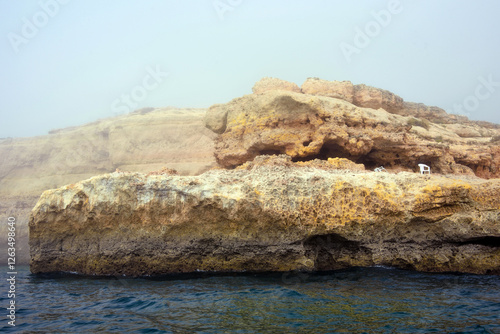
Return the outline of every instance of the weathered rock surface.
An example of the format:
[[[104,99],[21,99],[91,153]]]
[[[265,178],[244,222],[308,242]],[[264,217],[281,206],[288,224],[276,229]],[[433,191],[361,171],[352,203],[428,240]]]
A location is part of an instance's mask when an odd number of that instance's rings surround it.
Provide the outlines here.
[[[304,94],[323,96],[341,99],[352,103],[354,99],[354,85],[349,81],[330,81],[324,80],[317,78],[309,78],[302,84],[301,89]]]
[[[275,166],[298,167],[311,167],[324,170],[338,170],[361,171],[365,171],[364,165],[355,163],[348,159],[342,158],[329,158],[326,160],[317,159],[306,161],[293,162],[290,156],[284,155],[274,156],[276,155],[263,155],[255,158],[255,159],[235,168],[238,169],[252,170],[254,168],[262,166]]]
[[[44,192],[32,212],[30,224],[31,269],[33,273],[68,271],[94,275],[156,275],[169,273],[205,271],[232,272],[253,271],[327,270],[358,266],[384,265],[434,272],[454,271],[484,274],[500,274],[500,180],[487,180],[471,177],[422,175],[403,172],[397,174],[323,169],[291,163],[288,157],[260,157],[251,165],[235,170],[212,170],[199,176],[155,175],[117,172],[96,177],[74,184]]]
[[[377,109],[381,108],[389,112],[394,113],[399,110],[403,109],[403,99],[395,94],[386,90],[381,89],[369,86],[363,84],[359,84],[354,86],[354,95],[353,102],[356,106],[368,108]]]
[[[181,174],[190,175],[199,174],[211,168],[216,163],[213,154],[213,133],[204,127],[203,120],[206,109],[150,108],[76,127],[51,131],[50,135],[28,138],[0,139],[0,221],[5,222],[10,215],[17,219],[17,262],[29,263],[28,236],[28,221],[30,212],[43,191],[79,181],[100,174],[112,172],[117,169],[147,173],[165,167],[175,169]],[[0,243],[0,260],[6,264],[7,243]],[[0,224],[1,235],[7,235],[7,224]]]
[[[301,89],[294,83],[289,82],[281,79],[268,77],[265,77],[256,83],[252,89],[253,94],[260,94],[264,93],[268,91],[279,90],[297,92],[301,92]]]
[[[332,82],[316,79],[309,79],[303,84],[302,93],[273,89],[257,94],[246,95],[226,103],[213,106],[208,110],[205,119],[206,126],[219,135],[215,142],[215,156],[219,165],[225,168],[234,168],[262,154],[287,154],[298,162],[312,159],[347,158],[370,169],[382,166],[394,170],[415,171],[419,162],[431,166],[433,172],[448,174],[473,174],[485,178],[500,178],[500,148],[498,140],[500,128],[492,124],[466,121],[459,124],[460,116],[446,114],[442,109],[404,101],[391,92],[363,85],[352,86],[349,82]],[[351,103],[350,89],[351,85],[353,94]],[[345,96],[346,100],[333,97]]]
[[[393,109],[392,112],[400,115],[407,116],[411,116],[428,120],[434,123],[439,124],[454,124],[461,123],[465,126],[470,126],[474,124],[474,122],[469,122],[467,117],[459,115],[449,114],[441,108],[433,106],[428,106],[422,103],[404,102],[402,109]]]
[[[44,192],[31,213],[29,225],[30,235],[31,269],[34,273],[64,271],[102,275],[156,275],[181,272],[212,271],[222,272],[312,270],[328,270],[359,266],[385,265],[434,272],[453,271],[484,274],[500,274],[500,180],[495,178],[500,176],[500,126],[484,122],[473,122],[459,116],[446,114],[442,109],[405,101],[389,91],[348,82],[330,82],[314,78],[306,80],[301,89],[296,84],[273,78],[265,78],[255,85],[252,94],[210,107],[204,118],[205,133],[201,127],[201,112],[192,123],[185,118],[173,123],[171,117],[160,121],[158,110],[142,110],[134,115],[133,123],[96,123],[94,128],[78,128],[67,147],[49,139],[42,148],[0,147],[7,158],[0,169],[1,190],[8,189],[9,175],[26,175],[26,189],[36,189],[54,181],[54,171],[48,167],[48,175],[30,172],[42,161],[49,161],[62,176],[57,182],[71,183],[64,173],[86,177],[118,168],[115,172]],[[232,170],[214,169],[198,176],[178,176],[174,168],[182,174],[198,174],[213,164],[212,152],[219,165]],[[431,165],[433,175],[415,174],[418,162]],[[14,197],[25,194],[7,190],[10,201],[0,209],[11,212]],[[383,165],[390,173],[369,171]],[[68,131],[54,131],[52,136],[64,135]],[[15,170],[11,161],[26,169]],[[25,161],[17,156],[22,153],[27,157]]]

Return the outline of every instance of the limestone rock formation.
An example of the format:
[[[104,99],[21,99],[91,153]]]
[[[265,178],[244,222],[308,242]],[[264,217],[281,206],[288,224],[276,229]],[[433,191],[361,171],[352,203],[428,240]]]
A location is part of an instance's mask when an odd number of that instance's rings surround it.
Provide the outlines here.
[[[353,102],[356,106],[368,108],[377,109],[382,108],[389,112],[393,113],[403,108],[403,99],[389,91],[369,86],[363,84],[359,84],[354,86],[354,95]]]
[[[500,180],[485,180],[474,177],[438,176],[402,172],[397,174],[323,169],[293,163],[286,157],[260,157],[253,166],[232,170],[215,169],[198,176],[161,175],[117,172],[94,177],[81,182],[44,192],[32,212],[30,223],[31,271],[35,273],[62,271],[93,275],[157,275],[170,273],[203,271],[244,272],[306,270],[331,270],[357,266],[385,265],[434,272],[456,271],[483,274],[500,274]]]
[[[394,110],[392,112],[400,115],[407,116],[411,116],[428,120],[434,123],[441,124],[455,124],[459,123],[470,125],[470,123],[466,116],[455,115],[446,113],[443,109],[433,106],[428,106],[422,103],[404,102],[402,108]]]
[[[281,79],[275,78],[265,77],[256,83],[252,89],[254,94],[261,94],[267,92],[267,91],[278,90],[297,92],[301,92],[301,89],[294,83],[289,82]]]
[[[28,238],[28,221],[30,212],[43,191],[79,181],[100,174],[114,172],[117,168],[128,171],[151,172],[165,167],[177,170],[181,174],[188,175],[199,174],[211,168],[216,163],[213,154],[213,133],[204,127],[203,120],[206,109],[145,108],[132,113],[105,119],[82,126],[52,131],[49,135],[29,138],[0,139],[0,221],[6,222],[9,215],[17,219],[17,261],[21,263],[29,263]],[[0,243],[0,260],[6,264],[7,243]],[[7,224],[0,224],[0,233],[7,236]]]
[[[16,174],[18,185],[23,185],[21,174],[27,177],[26,185],[16,189],[35,189],[69,180],[65,175],[89,176],[111,170],[117,171],[44,192],[31,213],[29,224],[32,273],[63,271],[94,275],[154,275],[203,271],[242,272],[305,270],[330,270],[359,266],[385,265],[434,272],[454,271],[483,274],[500,274],[500,179],[489,179],[500,176],[500,126],[484,122],[474,122],[446,113],[438,108],[407,102],[391,92],[365,85],[309,79],[300,88],[295,84],[273,78],[265,78],[255,85],[252,94],[210,107],[204,118],[205,133],[201,126],[201,114],[172,122],[172,118],[161,118],[156,110],[145,109],[131,115],[133,122],[98,123],[93,126],[55,133],[32,144],[17,147],[0,144],[0,153],[6,156],[0,170],[1,191]],[[431,166],[433,175],[416,174],[418,162]],[[212,152],[220,167],[195,176],[213,164]],[[371,172],[382,165],[387,172]],[[61,145],[61,138],[65,138],[72,145]],[[10,191],[10,204],[18,193]],[[64,175],[60,179],[53,178],[55,173]]]
[[[259,166],[272,166],[303,167],[311,167],[324,170],[338,170],[361,171],[365,171],[365,168],[363,164],[357,164],[348,159],[342,158],[329,158],[326,160],[317,159],[306,161],[293,162],[290,156],[284,155],[260,155],[251,161],[247,162],[240,166],[236,167],[236,169],[241,169],[250,170]]]
[[[323,96],[337,98],[353,103],[354,97],[354,85],[349,81],[330,81],[324,80],[317,78],[309,78],[302,84],[301,89],[304,94]]]
[[[234,100],[218,108],[225,108],[225,131],[216,138],[215,155],[219,164],[224,167],[235,167],[262,154],[286,154],[295,159],[303,159],[337,157],[344,158],[363,157],[372,150],[377,143],[374,139],[390,140],[401,145],[405,144],[405,135],[409,127],[405,118],[390,114],[382,110],[372,110],[358,108],[343,100],[283,91],[271,91],[259,95],[251,94]],[[388,134],[386,139],[379,136],[369,136],[373,133],[380,134],[381,128]],[[212,113],[212,108],[207,113]]]
[[[500,135],[500,127],[468,121],[457,123],[462,120],[459,116],[447,114],[439,108],[406,102],[391,92],[363,85],[352,85],[348,82],[329,82],[317,79],[307,79],[300,93],[276,89],[243,96],[227,103],[213,106],[208,110],[205,119],[206,126],[218,135],[215,142],[215,157],[221,167],[234,168],[262,154],[287,154],[295,161],[304,161],[313,159],[346,158],[371,169],[381,166],[398,171],[414,171],[419,163],[427,164],[437,173],[474,174],[486,178],[500,177],[500,145],[493,139]]]

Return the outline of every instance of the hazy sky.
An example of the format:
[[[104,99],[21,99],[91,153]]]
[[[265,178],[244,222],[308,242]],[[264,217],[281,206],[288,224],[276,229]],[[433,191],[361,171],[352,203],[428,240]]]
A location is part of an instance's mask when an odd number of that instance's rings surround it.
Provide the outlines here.
[[[207,107],[250,93],[254,83],[264,76],[278,77],[301,85],[307,77],[318,77],[329,80],[348,80],[390,90],[406,100],[438,106],[450,112],[466,114],[469,118],[500,123],[500,39],[500,1],[412,0],[391,1],[270,0],[153,0],[139,1],[51,0],[29,1],[0,0],[0,92],[0,137],[19,137],[46,134],[49,130],[81,124],[146,107]]]

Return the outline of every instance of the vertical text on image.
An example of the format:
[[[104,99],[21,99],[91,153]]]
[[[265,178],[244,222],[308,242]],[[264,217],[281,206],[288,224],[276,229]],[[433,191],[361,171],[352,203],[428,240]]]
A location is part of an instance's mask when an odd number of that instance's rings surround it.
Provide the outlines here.
[[[7,252],[8,258],[7,263],[8,269],[7,276],[8,276],[7,280],[9,289],[7,295],[9,301],[7,309],[7,317],[10,321],[7,323],[11,326],[15,326],[16,318],[16,275],[17,277],[16,264],[16,219],[13,217],[9,217],[7,224],[8,225],[7,242],[8,247]]]

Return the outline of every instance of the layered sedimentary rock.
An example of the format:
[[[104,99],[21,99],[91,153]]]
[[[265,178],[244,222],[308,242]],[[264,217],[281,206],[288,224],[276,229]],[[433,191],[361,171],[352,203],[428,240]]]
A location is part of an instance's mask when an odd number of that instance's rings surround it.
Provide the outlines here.
[[[302,84],[301,89],[304,94],[323,96],[337,98],[353,103],[354,99],[354,85],[349,81],[330,81],[324,80],[317,78],[309,78]]]
[[[268,77],[265,77],[256,83],[252,89],[253,94],[261,94],[273,90],[280,90],[296,92],[301,92],[301,88],[294,83],[289,82],[281,79]]]
[[[355,85],[348,81],[329,81],[317,78],[308,78],[302,85],[301,89],[304,94],[326,96],[345,100],[359,107],[364,107],[376,109],[381,108],[391,113],[407,116],[411,116],[426,119],[432,122],[442,124],[449,124],[464,123],[469,125],[474,124],[479,124],[483,127],[494,127],[498,128],[500,126],[486,122],[475,122],[469,121],[467,117],[458,115],[449,114],[439,107],[431,106],[427,106],[422,103],[407,102],[397,95],[389,91],[382,89],[362,84]],[[271,85],[267,91],[273,90]],[[256,85],[260,85],[259,81]]]
[[[287,154],[297,161],[315,159],[346,158],[372,169],[382,165],[390,169],[405,171],[414,171],[419,163],[430,165],[434,173],[474,174],[486,178],[500,177],[500,147],[498,141],[500,130],[496,125],[486,126],[477,122],[456,123],[461,117],[447,114],[439,108],[406,102],[391,92],[363,85],[353,85],[348,82],[332,82],[316,79],[309,79],[303,84],[301,93],[279,89],[269,89],[258,94],[252,94],[237,98],[225,104],[220,104],[210,107],[205,118],[205,125],[218,135],[215,142],[215,154],[218,164],[226,168],[233,168],[261,154]]]
[[[51,131],[49,135],[29,138],[10,138],[0,139],[0,221],[6,222],[9,215],[17,219],[17,261],[27,263],[29,259],[27,222],[31,210],[44,190],[55,188],[100,174],[112,172],[118,169],[129,171],[149,172],[166,167],[175,169],[181,174],[199,174],[215,165],[213,154],[213,133],[204,127],[203,120],[206,109],[148,108],[124,115],[101,120],[87,125]],[[6,264],[7,243],[0,243],[0,260]],[[7,235],[7,224],[0,224],[1,235]]]
[[[353,104],[362,107],[368,108],[377,109],[381,108],[389,112],[395,113],[397,111],[403,109],[403,99],[395,94],[386,90],[381,89],[369,86],[362,84],[354,86],[354,95]]]
[[[181,176],[158,173],[146,174],[117,172],[96,177],[74,184],[44,192],[32,213],[30,223],[31,269],[34,273],[66,271],[95,275],[154,275],[183,272],[210,271],[222,272],[312,270],[328,270],[359,266],[385,265],[427,271],[455,271],[485,274],[500,274],[500,180],[486,180],[474,177],[438,176],[403,172],[396,174],[361,171],[335,170],[341,160],[298,162],[294,164],[288,156],[273,157],[263,156],[235,170],[214,169],[199,176]]]
[[[220,167],[197,176],[182,176],[167,168],[145,174],[119,171],[44,192],[31,213],[29,225],[30,235],[31,269],[34,273],[64,271],[96,275],[155,275],[203,271],[240,272],[341,269],[356,266],[384,265],[434,272],[454,271],[484,274],[500,274],[500,179],[489,179],[500,176],[500,130],[498,125],[472,121],[448,114],[438,108],[405,101],[389,91],[348,82],[331,82],[314,78],[307,80],[301,87],[276,78],[265,78],[254,86],[253,93],[209,108],[204,119],[210,149],[200,148],[193,140],[174,150],[187,154],[195,146],[208,155],[213,152]],[[173,167],[161,149],[141,151],[137,131],[125,138],[135,144],[114,150],[118,157],[132,152],[144,163],[152,153],[158,157],[158,167]],[[151,147],[161,147],[167,140],[158,132],[147,130]],[[417,174],[419,162],[430,165],[433,175]],[[104,131],[99,141],[111,137],[112,131]],[[93,145],[93,159],[103,155]],[[387,172],[371,172],[382,165]],[[215,136],[215,149],[210,146]]]

